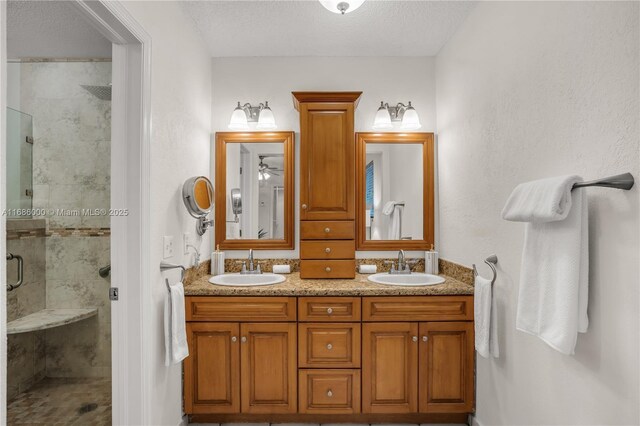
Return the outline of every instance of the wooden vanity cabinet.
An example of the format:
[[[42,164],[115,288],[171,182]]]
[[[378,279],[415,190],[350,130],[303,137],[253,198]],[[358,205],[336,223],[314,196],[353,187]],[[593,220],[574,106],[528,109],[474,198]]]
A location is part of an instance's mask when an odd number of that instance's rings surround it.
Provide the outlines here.
[[[361,92],[293,92],[294,107],[300,112],[300,218],[301,246],[303,250],[300,273],[302,278],[355,278],[355,250],[348,247],[355,247],[355,149],[354,114]],[[327,245],[318,250],[318,244],[307,244],[321,239]],[[344,242],[351,243],[345,246]]]
[[[186,298],[188,341],[191,355],[184,362],[184,408],[195,422],[294,422],[298,423],[339,422],[369,423],[399,421],[414,423],[442,422],[463,422],[466,415],[474,411],[474,359],[473,296],[277,297],[229,297],[195,296]],[[260,320],[260,311],[265,313],[264,321]]]

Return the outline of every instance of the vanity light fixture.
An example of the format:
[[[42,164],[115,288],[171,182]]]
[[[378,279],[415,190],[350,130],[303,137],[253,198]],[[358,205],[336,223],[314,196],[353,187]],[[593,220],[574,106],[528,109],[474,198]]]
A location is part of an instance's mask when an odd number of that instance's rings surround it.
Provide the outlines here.
[[[248,130],[249,128],[248,122],[257,122],[256,130],[273,130],[277,128],[274,115],[268,104],[268,100],[264,104],[260,103],[258,106],[254,106],[249,103],[242,105],[239,101],[233,112],[229,123],[228,128],[232,130]]]
[[[347,1],[343,0],[319,0],[323,7],[332,12],[338,14],[342,14],[349,13],[359,8],[363,4],[365,0],[351,0]]]
[[[392,128],[392,122],[396,122],[401,121],[401,130],[416,130],[422,127],[417,112],[413,107],[410,100],[407,104],[399,103],[395,106],[389,106],[389,104],[382,101],[377,111],[374,119],[374,123],[372,127],[375,130],[383,130]]]

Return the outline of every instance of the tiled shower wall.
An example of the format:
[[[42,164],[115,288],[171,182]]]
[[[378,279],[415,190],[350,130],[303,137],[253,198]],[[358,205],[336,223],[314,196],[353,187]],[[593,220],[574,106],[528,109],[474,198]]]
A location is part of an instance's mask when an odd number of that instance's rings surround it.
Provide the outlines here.
[[[98,307],[98,316],[80,322],[32,334],[42,334],[40,345],[31,345],[38,348],[38,356],[43,356],[44,374],[49,377],[66,377],[109,376],[111,363],[110,304],[108,297],[109,280],[98,276],[98,269],[110,263],[110,221],[108,215],[90,216],[82,214],[82,209],[110,209],[110,136],[111,102],[99,99],[83,89],[80,85],[108,85],[111,81],[111,62],[92,61],[88,62],[37,62],[20,64],[20,110],[33,116],[34,145],[33,150],[33,208],[47,210],[47,223],[46,238],[42,238],[43,250],[42,270],[45,277],[41,305],[51,308]]]

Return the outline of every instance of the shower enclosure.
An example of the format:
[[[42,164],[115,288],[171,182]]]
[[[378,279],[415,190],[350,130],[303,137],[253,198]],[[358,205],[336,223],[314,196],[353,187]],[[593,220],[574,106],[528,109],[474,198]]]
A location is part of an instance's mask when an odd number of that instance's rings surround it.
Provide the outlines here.
[[[111,322],[109,293],[110,221],[108,214],[95,215],[86,212],[108,212],[110,207],[111,61],[30,61],[8,64],[8,84],[19,92],[7,112],[6,243],[7,247],[7,419],[9,424],[111,424]]]

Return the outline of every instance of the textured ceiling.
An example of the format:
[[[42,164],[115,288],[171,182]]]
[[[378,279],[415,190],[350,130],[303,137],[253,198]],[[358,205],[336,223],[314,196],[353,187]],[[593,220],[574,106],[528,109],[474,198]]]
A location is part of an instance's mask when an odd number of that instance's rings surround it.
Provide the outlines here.
[[[475,3],[470,1],[418,1],[368,0],[358,9],[346,15],[337,15],[326,10],[317,0],[293,1],[186,1],[182,3],[209,47],[211,54],[216,57],[239,56],[431,56],[436,54],[461,24]]]
[[[30,58],[111,58],[111,43],[106,39],[67,1],[26,1],[10,0],[7,4],[7,46],[9,59]]]

